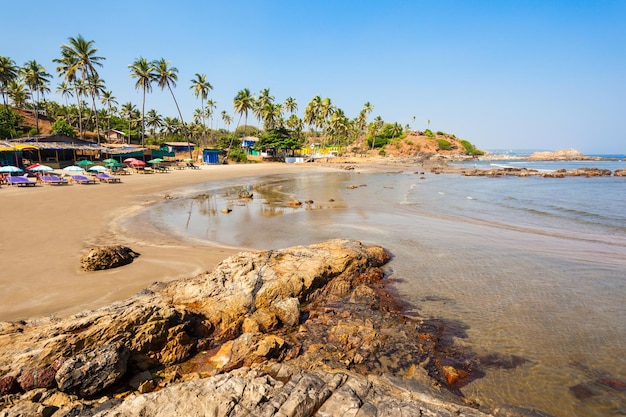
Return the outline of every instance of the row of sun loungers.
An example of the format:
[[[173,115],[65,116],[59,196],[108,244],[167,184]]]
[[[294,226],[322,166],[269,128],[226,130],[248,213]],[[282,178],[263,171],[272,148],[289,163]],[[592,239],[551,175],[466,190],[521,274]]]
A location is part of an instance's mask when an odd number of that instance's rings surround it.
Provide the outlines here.
[[[96,184],[97,182],[114,183],[121,183],[121,179],[116,176],[110,175],[107,173],[99,173],[93,178],[83,175],[74,175],[70,176],[70,181],[66,178],[62,178],[56,175],[50,174],[43,175],[39,178],[41,183],[49,185],[67,185],[71,183],[84,184]],[[24,186],[36,186],[39,182],[34,178],[29,178],[25,176],[7,176],[4,180],[7,185],[23,187]]]
[[[23,186],[35,186],[37,181],[33,180],[31,181],[30,179],[24,176],[7,176],[6,180],[8,184],[13,186],[14,185],[22,187]]]

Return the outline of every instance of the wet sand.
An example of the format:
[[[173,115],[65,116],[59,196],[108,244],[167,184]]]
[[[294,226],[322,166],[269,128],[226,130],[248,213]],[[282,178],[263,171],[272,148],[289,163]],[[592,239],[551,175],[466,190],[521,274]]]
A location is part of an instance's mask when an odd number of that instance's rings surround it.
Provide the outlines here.
[[[0,192],[0,321],[10,321],[46,315],[68,315],[87,309],[93,309],[130,296],[156,281],[166,281],[191,276],[210,270],[223,259],[237,252],[237,248],[180,241],[171,236],[160,233],[148,224],[135,225],[131,231],[120,226],[120,219],[152,202],[161,200],[178,188],[199,183],[243,177],[326,169],[320,165],[264,163],[262,164],[204,166],[199,170],[175,170],[166,174],[134,175],[121,176],[122,184],[111,184],[22,187],[1,186]],[[142,255],[129,265],[106,271],[86,272],[81,269],[80,258],[91,246],[124,244]]]

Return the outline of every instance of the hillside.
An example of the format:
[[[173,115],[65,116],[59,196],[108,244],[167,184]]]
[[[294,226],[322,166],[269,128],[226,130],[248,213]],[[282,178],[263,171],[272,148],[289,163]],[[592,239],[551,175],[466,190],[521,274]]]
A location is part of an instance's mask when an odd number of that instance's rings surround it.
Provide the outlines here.
[[[359,151],[363,149],[368,156],[372,156],[383,155],[400,159],[439,154],[446,157],[452,157],[469,155],[465,148],[468,146],[478,152],[470,143],[459,138],[454,135],[441,132],[439,134],[428,132],[413,131],[408,133],[405,137],[391,140],[383,149],[385,151],[381,153],[381,149],[376,149],[372,150],[367,147],[365,137],[361,138],[358,142],[349,147],[349,152],[354,154],[363,153]]]

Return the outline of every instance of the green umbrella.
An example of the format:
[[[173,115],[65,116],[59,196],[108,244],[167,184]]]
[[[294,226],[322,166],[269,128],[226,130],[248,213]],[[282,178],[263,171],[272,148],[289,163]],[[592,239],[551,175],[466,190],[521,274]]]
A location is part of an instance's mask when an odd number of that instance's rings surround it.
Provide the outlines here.
[[[103,160],[102,162],[106,164],[118,162],[117,160],[110,158]]]
[[[183,159],[183,162],[191,162],[195,161],[191,158],[187,158]]]
[[[122,164],[116,161],[112,161],[114,162],[110,162],[105,165],[108,167],[119,167],[123,166]]]
[[[87,166],[95,164],[92,161],[88,160],[82,160],[78,162],[77,161],[77,165],[82,166]]]
[[[156,158],[149,160],[148,163],[154,164],[158,164],[163,162],[164,160],[160,158]]]

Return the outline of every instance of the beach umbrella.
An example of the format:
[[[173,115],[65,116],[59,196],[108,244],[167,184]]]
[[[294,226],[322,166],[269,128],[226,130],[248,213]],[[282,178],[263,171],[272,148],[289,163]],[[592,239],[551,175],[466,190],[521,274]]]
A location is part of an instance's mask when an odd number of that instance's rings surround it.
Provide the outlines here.
[[[186,162],[192,162],[195,161],[191,158],[185,158],[181,161]]]
[[[110,162],[106,164],[106,167],[121,167],[122,165],[122,164],[116,161],[112,161],[114,162]]]
[[[77,165],[83,167],[95,164],[92,161],[88,160],[82,160],[78,162],[77,161]]]
[[[103,166],[99,165],[95,165],[87,169],[87,171],[94,172],[106,172],[107,170],[107,168]]]
[[[32,165],[28,167],[27,166],[27,170],[37,172],[49,172],[55,170],[51,167],[46,165],[38,164],[34,164],[37,166]]]
[[[62,171],[69,172],[83,172],[84,170],[82,167],[74,165],[70,166],[68,166],[62,169]]]
[[[24,171],[20,168],[15,166],[7,165],[8,166],[4,166],[0,167],[0,173],[10,173],[20,172]]]
[[[118,162],[118,161],[112,158],[108,158],[102,161],[102,162],[106,164],[117,162]]]
[[[147,164],[144,161],[140,160],[133,160],[135,161],[131,161],[130,164],[132,166],[144,166]]]
[[[137,159],[132,157],[131,158],[127,158],[123,160],[123,162],[128,163],[130,163],[134,161],[137,161]]]
[[[156,158],[149,160],[148,163],[154,164],[158,164],[163,162],[164,160],[160,158]]]

